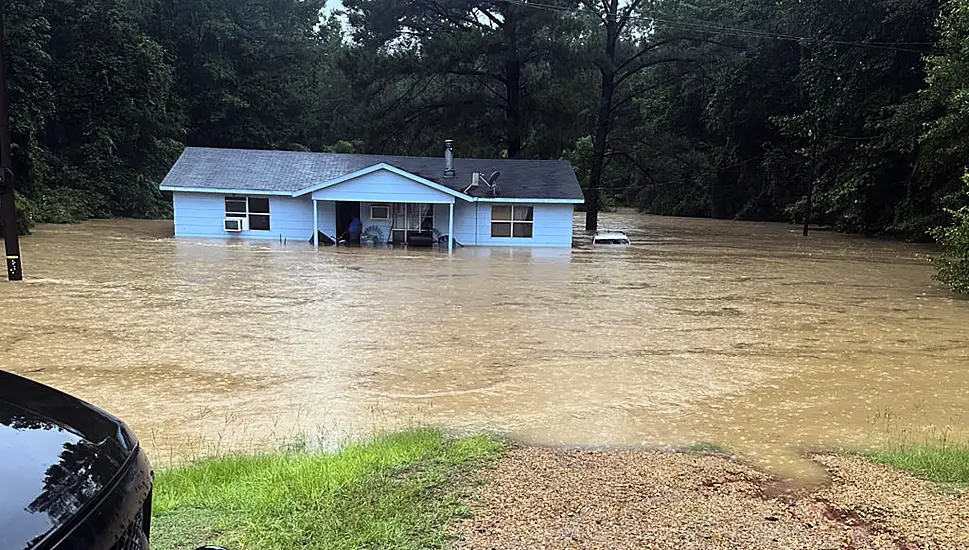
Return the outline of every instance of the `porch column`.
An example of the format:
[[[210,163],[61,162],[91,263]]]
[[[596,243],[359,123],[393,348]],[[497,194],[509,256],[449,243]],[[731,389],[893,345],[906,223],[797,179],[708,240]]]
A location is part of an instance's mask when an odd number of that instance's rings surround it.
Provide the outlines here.
[[[451,253],[453,252],[453,246],[454,238],[453,234],[454,224],[454,202],[452,201],[449,205],[449,211],[448,234],[448,252]]]
[[[313,231],[314,229],[313,241],[314,247],[318,247],[319,243],[318,215],[318,204],[317,200],[313,199],[312,201],[313,207]]]

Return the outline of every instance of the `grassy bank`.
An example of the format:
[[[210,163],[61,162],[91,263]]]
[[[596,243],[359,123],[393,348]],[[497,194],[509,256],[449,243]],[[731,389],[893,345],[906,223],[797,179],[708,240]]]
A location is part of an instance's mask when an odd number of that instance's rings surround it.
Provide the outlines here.
[[[255,456],[238,456],[219,458],[159,472],[156,477],[152,538],[152,550],[191,549],[203,544],[221,543],[235,550],[389,548],[400,549],[441,547],[448,539],[447,526],[466,512],[461,502],[469,483],[469,474],[474,468],[500,455],[502,444],[486,436],[452,440],[439,431],[421,428],[349,446],[336,453],[288,452]]]
[[[867,456],[874,462],[890,465],[895,468],[934,482],[969,486],[969,445],[942,441],[914,444],[907,443],[893,446],[889,450],[872,453]]]

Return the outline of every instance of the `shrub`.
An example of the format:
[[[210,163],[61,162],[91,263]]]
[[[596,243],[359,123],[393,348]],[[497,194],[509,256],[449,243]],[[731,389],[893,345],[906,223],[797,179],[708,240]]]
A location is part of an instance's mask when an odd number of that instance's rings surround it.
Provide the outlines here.
[[[17,214],[18,228],[19,234],[24,235],[29,234],[30,230],[34,223],[32,215],[32,204],[22,195],[16,193],[14,202]]]
[[[30,233],[30,228],[33,226],[32,207],[31,203],[26,198],[19,194],[15,194],[15,199],[14,203],[17,216],[17,221],[18,231],[20,235],[25,235]],[[1,236],[3,227],[2,220],[0,220],[0,234]]]
[[[942,254],[935,260],[936,266],[935,279],[949,286],[952,290],[961,294],[969,294],[969,206],[964,206],[957,210],[946,210],[953,216],[951,225],[936,228],[930,233],[942,247]],[[963,179],[969,188],[969,175]]]
[[[101,203],[94,193],[75,189],[63,188],[46,189],[31,195],[32,216],[35,223],[76,223],[82,220],[102,214],[95,207]]]

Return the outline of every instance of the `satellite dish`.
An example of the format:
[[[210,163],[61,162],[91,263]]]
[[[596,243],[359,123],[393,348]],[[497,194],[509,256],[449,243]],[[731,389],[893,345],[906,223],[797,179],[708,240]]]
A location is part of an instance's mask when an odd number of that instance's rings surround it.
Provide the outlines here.
[[[489,190],[492,197],[498,197],[497,182],[500,176],[500,171],[494,171],[487,178],[484,174],[476,172],[472,174],[472,183],[465,188],[463,192],[467,194],[481,186],[486,186]]]
[[[481,179],[488,187],[491,193],[492,197],[497,197],[498,195],[497,181],[500,176],[500,171],[495,171],[487,178],[482,177]]]

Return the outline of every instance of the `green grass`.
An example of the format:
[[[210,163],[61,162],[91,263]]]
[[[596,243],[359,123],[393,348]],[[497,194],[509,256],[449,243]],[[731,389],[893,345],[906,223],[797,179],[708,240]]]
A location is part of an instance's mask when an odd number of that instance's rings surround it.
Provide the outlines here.
[[[933,482],[963,486],[969,486],[969,445],[941,441],[919,444],[900,444],[886,451],[879,451],[868,454],[869,459],[877,463],[885,464]]]
[[[461,501],[468,495],[470,471],[501,454],[502,443],[484,436],[452,440],[438,430],[418,429],[350,445],[333,454],[294,450],[264,455],[223,457],[158,472],[156,476],[152,533],[152,550],[191,549],[203,544],[221,544],[236,550],[391,548],[398,549],[441,548],[449,541],[448,526],[467,512]]]

